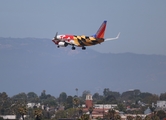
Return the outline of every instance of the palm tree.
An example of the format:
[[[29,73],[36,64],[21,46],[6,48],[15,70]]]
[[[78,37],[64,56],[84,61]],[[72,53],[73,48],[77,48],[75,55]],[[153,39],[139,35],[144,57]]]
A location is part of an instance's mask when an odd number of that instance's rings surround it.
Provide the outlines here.
[[[115,113],[116,113],[114,109],[110,109],[108,110],[108,114],[111,120],[112,118],[114,120]]]
[[[76,94],[78,98],[78,88],[74,89],[76,90]]]
[[[18,109],[19,113],[21,116],[23,120],[24,120],[24,115],[26,115],[27,111],[26,106],[20,106]]]
[[[78,98],[74,98],[73,101],[74,107],[73,105],[74,109],[74,112],[75,110],[74,115],[75,116],[77,112],[76,109],[78,107],[79,103],[79,99]]]
[[[150,116],[146,116],[144,120],[151,120],[151,117]]]
[[[136,116],[135,120],[141,120],[143,119],[139,116]]]
[[[133,120],[133,117],[131,116],[127,116],[127,120]]]
[[[88,110],[90,114],[90,119],[92,119],[92,116],[93,108],[91,107],[90,106]]]
[[[115,115],[115,120],[121,120],[121,116],[119,115]]]
[[[89,120],[89,116],[87,114],[83,114],[81,117],[81,120]]]
[[[81,107],[80,106],[78,111],[79,113],[79,119],[81,115],[82,117],[83,112],[83,108]]]
[[[41,120],[42,114],[42,110],[39,108],[38,108],[34,110],[34,115],[36,120]]]
[[[158,116],[157,117],[157,112],[155,110],[151,118],[151,120],[160,120]]]
[[[78,107],[79,103],[79,99],[78,98],[74,98],[73,101],[74,107]]]

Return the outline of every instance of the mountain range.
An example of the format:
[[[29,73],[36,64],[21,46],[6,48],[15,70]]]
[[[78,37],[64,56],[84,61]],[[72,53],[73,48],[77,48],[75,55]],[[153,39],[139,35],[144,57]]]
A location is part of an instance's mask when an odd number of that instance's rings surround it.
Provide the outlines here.
[[[63,48],[57,48],[54,44],[50,39],[42,38],[4,38],[0,37],[0,92],[6,92],[10,96],[23,92],[27,93],[32,91],[39,95],[44,89],[48,93],[55,96],[59,96],[60,92],[65,92],[69,95],[76,95],[76,88],[78,88],[78,94],[81,95],[84,90],[89,90],[92,94],[96,92],[103,94],[104,88],[108,88],[112,91],[122,92],[134,89],[138,89],[144,92],[148,92],[158,94],[166,92],[166,56],[162,55],[151,55],[128,53],[120,53],[116,54],[112,53],[100,53],[93,50],[89,47],[85,50],[80,49],[82,48],[76,48],[76,50],[71,50],[71,46]]]

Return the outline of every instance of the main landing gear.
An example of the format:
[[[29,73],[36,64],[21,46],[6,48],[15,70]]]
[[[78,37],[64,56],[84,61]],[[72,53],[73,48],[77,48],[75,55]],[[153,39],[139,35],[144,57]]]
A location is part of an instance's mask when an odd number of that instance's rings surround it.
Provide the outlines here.
[[[86,46],[85,48],[83,45],[82,50],[86,50]]]
[[[73,45],[72,50],[75,50],[75,47]]]
[[[85,48],[83,45],[82,50],[86,50],[86,46]],[[76,49],[73,45],[72,48],[72,50],[75,50]]]

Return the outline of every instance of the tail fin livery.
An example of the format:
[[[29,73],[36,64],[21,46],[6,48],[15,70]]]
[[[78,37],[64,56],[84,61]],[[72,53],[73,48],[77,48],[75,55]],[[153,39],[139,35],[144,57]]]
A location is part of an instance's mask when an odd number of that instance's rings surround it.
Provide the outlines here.
[[[104,21],[100,27],[95,35],[96,38],[104,38],[104,37],[106,26],[107,21]]]

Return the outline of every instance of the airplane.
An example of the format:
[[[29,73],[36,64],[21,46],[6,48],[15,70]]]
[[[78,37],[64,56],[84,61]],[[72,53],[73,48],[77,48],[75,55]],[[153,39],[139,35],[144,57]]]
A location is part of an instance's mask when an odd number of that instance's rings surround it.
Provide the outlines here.
[[[95,35],[90,36],[80,35],[82,36],[74,35],[67,35],[69,34],[58,35],[58,32],[56,33],[54,38],[51,40],[57,45],[58,49],[60,47],[68,47],[66,46],[70,45],[73,47],[70,49],[74,50],[76,49],[75,46],[78,47],[82,47],[82,50],[84,50],[87,48],[84,46],[90,46],[94,45],[99,44],[106,41],[115,40],[119,38],[120,33],[116,36],[118,37],[112,38],[107,38],[105,39],[104,37],[107,21],[104,21],[98,30]]]

